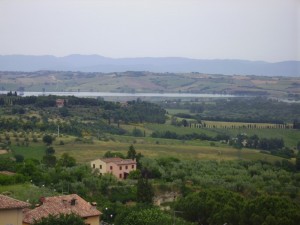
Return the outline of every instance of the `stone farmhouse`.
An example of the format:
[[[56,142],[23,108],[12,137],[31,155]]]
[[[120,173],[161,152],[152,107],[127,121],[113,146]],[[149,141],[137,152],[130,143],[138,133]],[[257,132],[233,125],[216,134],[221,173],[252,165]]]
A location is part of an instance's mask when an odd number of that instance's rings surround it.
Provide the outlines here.
[[[113,157],[115,158],[107,158],[97,159],[93,161],[91,161],[91,166],[93,170],[94,170],[98,169],[100,175],[108,173],[112,174],[119,179],[126,179],[130,172],[136,170],[136,160],[128,159],[124,159],[117,157]]]
[[[100,216],[102,213],[96,209],[96,203],[91,204],[80,197],[76,194],[67,195],[50,197],[44,197],[40,198],[40,204],[35,208],[31,210],[24,211],[23,225],[29,225],[35,221],[33,220],[38,220],[42,218],[50,215],[67,214],[73,213],[78,215],[84,219],[86,225],[100,225]]]
[[[21,211],[25,208],[30,207],[30,204],[28,203],[17,200],[4,195],[0,195],[0,224],[7,225],[22,225],[23,215],[23,211]]]

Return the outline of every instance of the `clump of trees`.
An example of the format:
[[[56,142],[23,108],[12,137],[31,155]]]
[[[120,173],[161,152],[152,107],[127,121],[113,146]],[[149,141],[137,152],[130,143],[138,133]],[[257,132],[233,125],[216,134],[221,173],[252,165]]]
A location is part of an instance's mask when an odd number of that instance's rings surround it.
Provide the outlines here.
[[[243,147],[258,149],[264,150],[263,153],[268,153],[285,158],[290,158],[295,157],[295,155],[294,151],[286,147],[285,148],[284,140],[281,138],[260,138],[256,135],[248,136],[245,134],[239,134],[236,136],[237,137],[230,140],[229,144],[235,147],[240,149]]]
[[[140,205],[140,204],[134,207],[128,207],[124,209],[118,213],[116,218],[114,224],[119,225],[148,225],[169,224],[174,224],[174,223],[182,225],[190,225],[195,224],[186,221],[180,218],[176,218],[173,216],[169,214],[165,213],[158,208],[157,207]]]
[[[228,141],[230,138],[230,136],[226,135],[218,135],[214,137],[208,136],[207,134],[203,133],[195,133],[195,132],[188,134],[179,134],[175,132],[171,131],[165,131],[161,132],[159,131],[155,131],[150,135],[154,138],[163,138],[170,139],[189,140],[195,140],[197,139],[201,140],[218,141],[223,140]]]
[[[44,217],[41,219],[34,222],[33,221],[33,225],[71,225],[85,225],[85,223],[83,219],[79,216],[73,213],[71,214],[67,214],[51,215],[47,216],[49,217]]]
[[[26,97],[12,96],[0,96],[0,104],[7,106],[11,114],[15,114],[22,115],[22,119],[13,118],[15,119],[0,118],[0,130],[7,131],[12,130],[39,131],[56,132],[58,126],[60,127],[60,131],[64,133],[81,137],[83,133],[98,134],[108,133],[122,135],[128,132],[120,127],[120,123],[142,123],[146,122],[155,123],[165,123],[165,117],[166,111],[158,105],[140,100],[134,101],[130,101],[123,105],[117,102],[108,102],[101,99],[79,98],[72,96],[65,97],[51,96]],[[63,108],[56,108],[56,98],[63,98],[65,103]],[[42,117],[28,116],[29,109],[38,111]],[[135,129],[132,134],[134,136],[143,136],[146,134],[139,129]],[[83,121],[77,119],[76,115],[80,115]],[[56,120],[47,120],[51,115]]]
[[[253,225],[259,224],[274,225],[297,225],[300,218],[300,207],[289,199],[271,196],[262,196],[251,199],[245,198],[238,194],[220,189],[207,189],[199,192],[190,194],[176,202],[175,209],[181,212],[179,216],[189,221],[199,224],[205,224],[209,225],[218,224],[227,224],[238,225],[242,224]]]

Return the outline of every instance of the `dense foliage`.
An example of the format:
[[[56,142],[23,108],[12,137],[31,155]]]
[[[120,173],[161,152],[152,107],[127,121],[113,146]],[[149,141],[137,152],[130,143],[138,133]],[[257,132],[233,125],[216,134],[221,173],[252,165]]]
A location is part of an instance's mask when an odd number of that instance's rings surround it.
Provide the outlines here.
[[[293,172],[295,168],[292,163],[291,163],[286,160],[278,161],[275,166],[269,163],[263,161],[259,162],[239,161],[204,161],[188,160],[188,161],[171,158],[154,159],[142,158],[141,161],[142,167],[150,171],[151,175],[165,182],[173,182],[183,186],[187,183],[191,183],[196,186],[207,188],[221,187],[225,189],[251,196],[255,196],[261,193],[267,193],[277,195],[283,195],[295,198],[300,190],[300,174]]]
[[[174,158],[168,158],[152,159],[144,157],[140,159],[142,173],[138,174],[141,181],[135,182],[131,180],[120,182],[114,177],[110,175],[98,176],[92,172],[90,167],[86,165],[76,165],[70,156],[64,155],[56,161],[55,167],[48,167],[42,162],[27,159],[22,163],[18,163],[10,159],[1,158],[0,166],[2,170],[16,171],[21,180],[15,182],[31,181],[34,185],[48,187],[60,193],[76,193],[88,200],[98,201],[104,211],[108,205],[109,209],[103,217],[115,224],[169,224],[175,219],[176,224],[190,224],[176,218],[179,216],[197,224],[270,224],[276,220],[276,224],[295,224],[299,216],[299,206],[291,202],[299,198],[300,178],[299,173],[291,172],[285,161],[279,162],[274,165],[264,162],[230,161],[199,161],[193,160],[185,161]],[[131,207],[127,209],[118,204],[133,201],[151,203],[151,192],[158,189],[165,190],[167,184],[180,191],[183,197],[175,204],[174,210],[180,212],[176,216],[161,211],[150,206],[144,207]],[[141,175],[156,178],[156,182],[141,177]],[[272,208],[268,209],[268,202],[272,202]],[[7,184],[3,178],[1,184]],[[132,147],[128,154],[133,154]]]
[[[203,190],[199,192],[190,194],[187,196],[180,199],[175,205],[175,209],[181,212],[180,216],[191,222],[197,222],[197,224],[209,225],[220,224],[224,224],[239,225],[243,224],[248,225],[259,225],[263,224],[268,225],[294,225],[298,224],[300,217],[300,207],[288,199],[270,196],[263,196],[252,199],[248,199],[232,192],[221,190],[211,189],[209,190]]]
[[[162,102],[161,105],[166,108],[184,109],[188,109],[192,113],[197,113],[198,115],[197,119],[215,121],[241,122],[258,123],[270,123],[283,124],[288,122],[292,123],[296,119],[300,120],[300,103],[288,103],[261,97],[252,98],[248,98],[244,97],[244,98],[219,99],[209,102],[193,102],[195,103],[177,101],[174,105],[174,101]],[[199,109],[195,110],[197,105]]]
[[[182,225],[191,225],[193,224],[178,218],[174,218],[172,215],[162,212],[159,208],[140,205],[135,206],[137,207],[129,207],[122,210],[117,216],[114,224],[117,225],[151,225],[166,224],[170,224],[174,223]]]
[[[84,221],[81,217],[76,215],[76,214],[62,214],[58,215],[50,215],[47,217],[43,217],[43,218],[39,220],[34,222],[32,225],[70,225],[85,225]]]
[[[29,131],[41,131],[56,132],[59,126],[60,131],[72,135],[81,136],[85,133],[95,134],[99,137],[102,133],[109,133],[122,135],[127,132],[119,127],[119,123],[141,123],[145,122],[156,123],[165,123],[165,110],[155,104],[139,100],[135,101],[130,101],[125,104],[121,104],[116,102],[108,102],[101,99],[85,98],[79,98],[72,96],[68,97],[48,96],[32,96],[28,97],[10,96],[1,95],[0,98],[0,105],[6,106],[2,109],[6,115],[14,115],[19,117],[8,118],[4,117],[0,117],[0,130],[5,131],[16,131],[20,130]],[[61,108],[56,108],[56,99],[64,99],[64,106]],[[136,128],[134,136],[141,136],[144,134]],[[33,115],[32,111],[37,111],[39,115]]]

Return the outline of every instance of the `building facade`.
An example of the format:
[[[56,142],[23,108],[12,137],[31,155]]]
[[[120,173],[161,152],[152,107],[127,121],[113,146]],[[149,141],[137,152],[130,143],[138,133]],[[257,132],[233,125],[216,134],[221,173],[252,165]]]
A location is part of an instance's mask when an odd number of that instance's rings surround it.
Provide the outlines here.
[[[126,179],[130,172],[136,170],[136,161],[131,159],[124,159],[117,157],[113,157],[115,158],[107,158],[97,159],[93,161],[91,161],[91,166],[93,170],[98,170],[100,175],[108,173],[110,173],[119,179]]]
[[[0,225],[22,225],[23,215],[23,211],[21,211],[25,208],[30,207],[30,204],[28,203],[17,200],[4,195],[0,195]]]

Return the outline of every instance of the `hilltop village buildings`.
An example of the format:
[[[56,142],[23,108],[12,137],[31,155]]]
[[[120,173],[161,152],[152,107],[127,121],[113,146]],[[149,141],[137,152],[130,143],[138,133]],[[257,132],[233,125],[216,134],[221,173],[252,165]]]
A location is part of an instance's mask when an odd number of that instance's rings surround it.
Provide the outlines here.
[[[96,203],[90,203],[86,201],[76,194],[70,194],[72,195],[67,195],[48,197],[40,197],[40,204],[36,205],[34,209],[30,209],[30,204],[28,203],[17,200],[4,195],[0,195],[0,225],[28,225],[32,224],[35,220],[39,220],[44,217],[48,217],[50,215],[69,214],[73,213],[76,214],[84,219],[85,224],[90,225],[100,225],[100,217],[102,213],[96,209]]]
[[[91,161],[91,166],[93,170],[99,170],[99,174],[101,175],[103,174],[110,173],[119,179],[126,179],[130,172],[136,170],[136,160],[128,159],[124,159],[117,157],[113,157],[115,158],[107,158],[97,159],[93,161]]]

